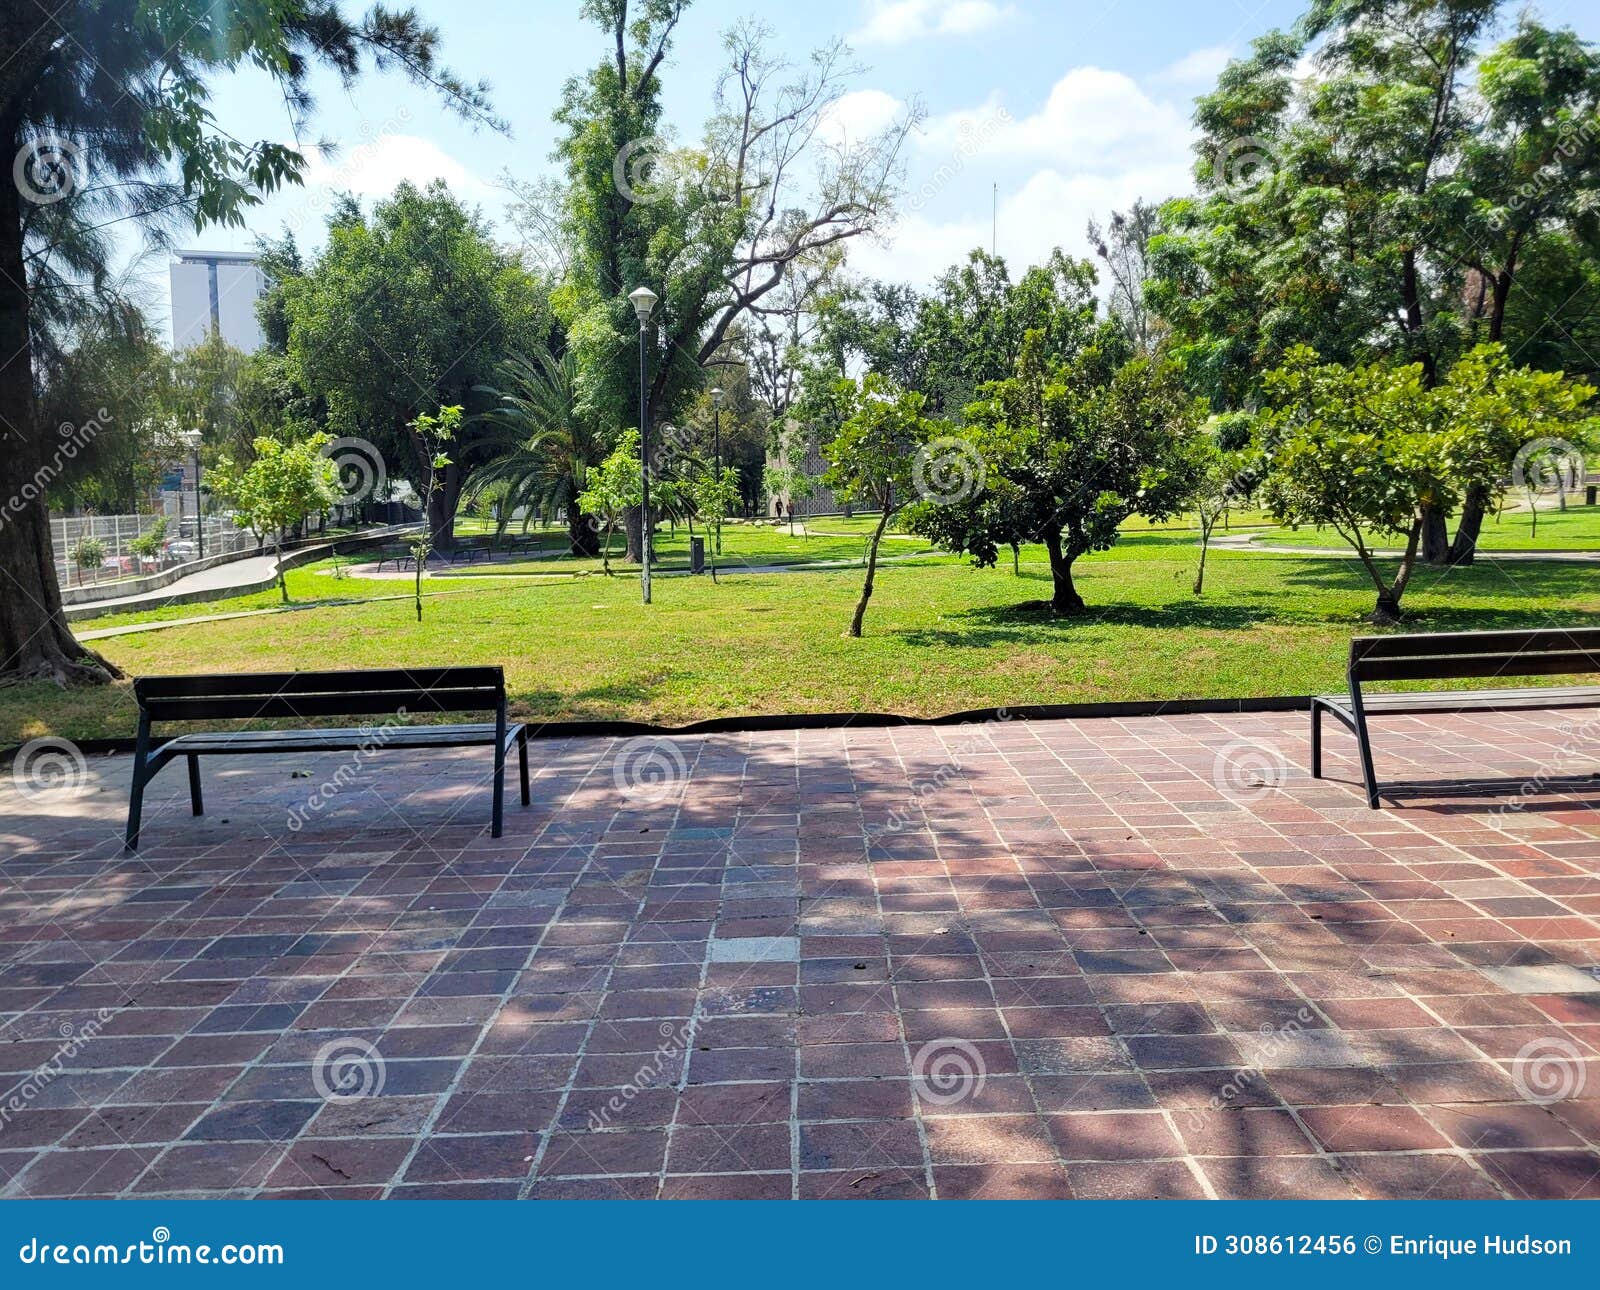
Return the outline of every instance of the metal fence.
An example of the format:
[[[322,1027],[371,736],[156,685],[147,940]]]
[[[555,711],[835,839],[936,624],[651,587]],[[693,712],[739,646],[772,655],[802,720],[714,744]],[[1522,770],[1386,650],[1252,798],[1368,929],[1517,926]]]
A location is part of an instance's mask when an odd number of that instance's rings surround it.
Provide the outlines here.
[[[120,581],[153,574],[207,555],[254,552],[258,544],[253,534],[236,526],[230,516],[205,515],[203,532],[199,531],[191,508],[180,516],[175,504],[170,504],[165,514],[167,522],[163,541],[154,555],[137,556],[130,544],[151,531],[163,513],[51,517],[51,537],[58,580],[63,587],[110,586]],[[87,538],[97,539],[104,551],[97,566],[84,567],[80,562],[80,544]]]

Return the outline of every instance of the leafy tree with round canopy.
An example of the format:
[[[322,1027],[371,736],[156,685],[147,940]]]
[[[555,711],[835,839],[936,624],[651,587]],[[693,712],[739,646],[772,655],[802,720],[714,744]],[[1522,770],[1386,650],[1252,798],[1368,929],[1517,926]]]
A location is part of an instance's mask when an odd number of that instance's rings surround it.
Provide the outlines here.
[[[332,437],[319,432],[294,442],[263,435],[254,442],[254,460],[241,468],[228,456],[220,458],[210,475],[210,490],[232,506],[236,525],[273,538],[278,582],[283,603],[289,600],[282,550],[283,533],[311,517],[327,510],[339,499],[338,465],[321,451]]]
[[[910,519],[914,528],[947,549],[972,555],[980,566],[993,566],[1001,546],[1028,541],[1046,545],[1052,580],[1051,610],[1058,614],[1081,614],[1087,607],[1073,580],[1073,566],[1080,556],[1115,545],[1123,522],[1136,513],[1158,520],[1178,514],[1193,495],[1194,477],[1187,440],[1197,432],[1198,409],[1175,366],[1138,357],[1121,363],[1127,344],[1114,328],[1102,332],[1106,344],[1089,346],[1071,364],[1052,368],[1041,359],[1037,342],[1030,336],[1015,377],[986,386],[983,399],[967,408],[965,437],[984,464],[981,487],[952,501],[920,503]]]

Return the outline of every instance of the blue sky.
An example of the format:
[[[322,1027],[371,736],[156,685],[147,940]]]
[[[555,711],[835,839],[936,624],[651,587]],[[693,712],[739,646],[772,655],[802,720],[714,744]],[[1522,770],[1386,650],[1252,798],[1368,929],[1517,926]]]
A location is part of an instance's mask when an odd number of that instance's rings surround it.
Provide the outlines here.
[[[998,187],[998,249],[1016,264],[1037,261],[1054,245],[1085,255],[1084,221],[1143,197],[1158,200],[1185,189],[1191,160],[1190,103],[1210,86],[1223,63],[1265,30],[1293,23],[1305,0],[816,0],[784,4],[697,0],[684,17],[665,76],[668,123],[682,141],[697,137],[720,67],[719,33],[750,12],[773,28],[773,44],[795,61],[834,37],[847,38],[862,69],[838,109],[839,128],[870,129],[915,96],[930,113],[909,157],[909,188],[919,196],[880,244],[856,246],[851,262],[864,271],[921,283],[991,235],[991,196]],[[319,110],[310,135],[339,142],[339,155],[313,158],[307,187],[276,195],[251,214],[245,230],[209,229],[184,241],[214,249],[249,249],[255,234],[275,232],[287,222],[308,246],[318,245],[331,193],[346,188],[370,202],[405,177],[421,183],[438,176],[494,219],[505,202],[496,180],[505,170],[527,179],[548,172],[556,131],[550,117],[566,78],[604,54],[604,39],[578,16],[578,0],[419,0],[417,8],[443,32],[445,59],[461,73],[491,81],[496,109],[514,128],[510,138],[470,129],[397,75],[368,76],[349,94],[330,78],[317,83]],[[260,74],[241,74],[217,85],[214,104],[223,125],[240,138],[291,137],[277,93]],[[1548,0],[1536,7],[1543,18],[1600,38],[1600,8],[1590,0]],[[165,305],[164,263],[147,263],[157,298]]]

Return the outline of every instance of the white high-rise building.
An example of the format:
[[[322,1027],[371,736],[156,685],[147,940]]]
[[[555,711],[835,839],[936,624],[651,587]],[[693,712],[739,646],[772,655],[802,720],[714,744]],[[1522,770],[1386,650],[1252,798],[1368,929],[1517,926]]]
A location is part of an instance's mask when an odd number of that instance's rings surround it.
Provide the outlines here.
[[[249,354],[262,346],[264,338],[255,313],[255,302],[265,289],[265,277],[253,254],[245,252],[220,252],[189,250],[177,252],[178,258],[170,264],[170,304],[174,348],[181,350],[202,342],[211,331],[218,331],[227,343]]]

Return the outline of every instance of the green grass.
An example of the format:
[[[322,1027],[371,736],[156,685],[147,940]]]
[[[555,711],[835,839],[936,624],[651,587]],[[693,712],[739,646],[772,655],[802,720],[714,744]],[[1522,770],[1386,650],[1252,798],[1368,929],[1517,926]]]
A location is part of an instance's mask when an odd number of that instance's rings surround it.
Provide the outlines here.
[[[422,625],[406,600],[334,605],[104,639],[98,647],[130,674],[488,662],[505,666],[516,715],[529,719],[624,717],[670,723],[731,714],[875,710],[926,715],[1001,704],[1306,693],[1339,687],[1349,636],[1365,631],[1374,591],[1353,562],[1265,553],[1214,553],[1203,598],[1190,594],[1195,557],[1192,534],[1170,530],[1131,534],[1113,550],[1080,562],[1080,587],[1093,609],[1081,619],[1055,619],[1037,605],[1050,591],[1041,551],[1027,549],[1021,577],[944,555],[884,566],[862,640],[842,636],[860,587],[860,569],[739,574],[725,579],[662,577],[652,607],[641,606],[637,575],[572,579],[432,578]],[[1600,622],[1600,581],[1588,567],[1548,563],[1419,572],[1407,597],[1410,630],[1449,630]],[[76,738],[132,734],[135,713],[125,685],[67,691],[33,684],[0,691],[0,745],[50,732]],[[409,582],[336,581],[314,565],[289,575],[294,594],[403,594]],[[183,607],[187,613],[225,613],[239,603]]]
[[[1530,513],[1525,510],[1509,511],[1485,519],[1480,538],[1480,548],[1486,550],[1600,550],[1600,506],[1590,507],[1578,505],[1564,511],[1540,509],[1536,537],[1532,529]],[[1259,544],[1278,546],[1314,546],[1349,549],[1336,530],[1305,527],[1298,530],[1275,528],[1258,536]],[[1403,545],[1403,537],[1392,536],[1381,541],[1385,548],[1397,548]]]

